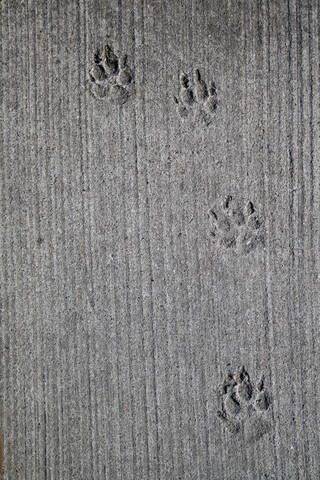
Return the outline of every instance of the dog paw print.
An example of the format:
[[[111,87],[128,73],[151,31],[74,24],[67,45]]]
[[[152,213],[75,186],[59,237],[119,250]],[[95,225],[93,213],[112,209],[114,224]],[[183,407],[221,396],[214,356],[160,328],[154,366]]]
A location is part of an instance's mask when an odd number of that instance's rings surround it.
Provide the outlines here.
[[[268,393],[265,387],[264,378],[262,377],[256,386],[253,385],[247,372],[243,366],[234,373],[229,373],[221,388],[222,400],[222,408],[216,414],[230,433],[234,435],[242,431],[247,442],[250,443],[257,441],[270,431],[271,426],[268,420],[268,415],[271,401]]]
[[[247,254],[253,251],[258,246],[264,244],[263,240],[262,223],[256,213],[253,203],[250,201],[243,206],[241,203],[233,200],[232,196],[229,196],[223,200],[222,204],[210,209],[208,213],[210,224],[210,235],[218,245],[224,249],[234,249],[243,254]]]
[[[209,86],[201,79],[200,71],[197,68],[193,73],[192,80],[190,80],[190,76],[184,73],[180,73],[179,80],[180,85],[179,96],[174,98],[178,112],[181,118],[185,118],[192,116],[199,123],[209,126],[212,122],[215,111],[217,107],[217,97],[216,88],[214,82],[211,82]]]
[[[127,57],[126,55],[118,57],[109,45],[106,45],[102,51],[97,51],[94,58],[94,64],[90,70],[89,74],[91,86],[91,90],[93,94],[97,99],[102,100],[106,99],[115,104],[120,105],[125,103],[133,93],[134,87],[134,81],[133,74],[127,63]]]

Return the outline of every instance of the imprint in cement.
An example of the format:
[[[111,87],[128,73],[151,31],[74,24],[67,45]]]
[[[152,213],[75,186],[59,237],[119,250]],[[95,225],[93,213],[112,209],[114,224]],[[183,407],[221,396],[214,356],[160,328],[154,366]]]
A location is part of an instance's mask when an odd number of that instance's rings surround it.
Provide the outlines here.
[[[192,80],[190,80],[190,76],[184,73],[180,73],[179,79],[180,85],[179,96],[174,98],[178,112],[181,118],[185,119],[191,116],[197,123],[208,126],[212,123],[217,106],[217,97],[216,88],[214,82],[211,82],[209,86],[201,78],[200,72],[197,68],[193,73]]]
[[[106,45],[102,52],[97,50],[94,60],[94,64],[90,70],[89,74],[91,85],[91,90],[95,97],[100,100],[108,100],[112,103],[119,105],[126,103],[127,101],[134,92],[134,79],[133,74],[127,63],[127,57],[126,55],[119,57],[115,54],[110,46]]]
[[[245,368],[243,366],[234,373],[229,373],[221,388],[221,393],[223,398],[221,410],[217,412],[217,415],[231,434],[235,435],[242,431],[247,442],[250,443],[257,441],[270,431],[271,426],[268,417],[270,405],[270,398],[265,388],[263,376],[255,388],[253,385]]]
[[[244,206],[240,203],[233,200],[232,196],[228,196],[221,204],[209,210],[208,214],[210,223],[210,235],[218,246],[225,250],[234,249],[239,253],[247,254],[253,251],[259,246],[263,246],[264,240],[261,221],[256,214],[253,203],[250,201]]]

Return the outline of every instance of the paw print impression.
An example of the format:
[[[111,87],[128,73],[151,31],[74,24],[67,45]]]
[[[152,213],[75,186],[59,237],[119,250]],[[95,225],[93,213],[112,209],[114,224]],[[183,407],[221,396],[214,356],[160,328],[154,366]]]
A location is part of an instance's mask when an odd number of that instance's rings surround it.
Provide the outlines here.
[[[127,63],[127,57],[126,55],[118,57],[109,45],[106,45],[102,51],[97,51],[94,58],[94,64],[90,70],[89,74],[92,92],[97,99],[102,100],[106,99],[115,104],[120,105],[124,104],[134,92],[134,81],[133,74]]]
[[[253,385],[247,372],[243,366],[234,373],[229,373],[221,387],[222,403],[222,409],[216,413],[226,428],[231,434],[235,435],[242,431],[244,435],[246,442],[251,443],[257,441],[270,431],[271,427],[268,417],[269,417],[270,399],[269,395],[265,388],[263,376],[256,386]]]
[[[215,84],[212,81],[208,87],[201,77],[200,72],[197,68],[193,73],[191,81],[189,76],[184,73],[180,73],[179,80],[180,84],[179,97],[174,97],[178,112],[181,118],[185,119],[188,117],[193,117],[196,122],[204,125],[209,126],[212,122],[217,105],[217,97]]]
[[[250,253],[259,246],[263,245],[263,240],[262,223],[256,213],[253,203],[250,201],[243,205],[240,202],[233,200],[232,196],[228,196],[221,204],[209,210],[208,214],[210,223],[210,235],[219,247],[226,250],[234,249],[239,253],[246,254]]]

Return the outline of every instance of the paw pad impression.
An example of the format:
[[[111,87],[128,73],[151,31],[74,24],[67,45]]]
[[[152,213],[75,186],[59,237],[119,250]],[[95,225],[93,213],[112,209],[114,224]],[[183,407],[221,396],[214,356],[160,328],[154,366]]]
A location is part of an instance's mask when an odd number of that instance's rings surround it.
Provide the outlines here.
[[[200,72],[197,68],[193,73],[191,80],[189,75],[181,72],[179,76],[180,89],[179,90],[179,96],[174,98],[179,115],[183,118],[193,115],[196,121],[207,126],[212,122],[215,111],[217,107],[217,99],[216,88],[214,82],[211,82],[209,87],[201,77]]]
[[[133,93],[134,89],[134,81],[133,74],[127,63],[127,56],[125,55],[119,57],[115,54],[110,46],[106,45],[102,51],[97,51],[94,58],[94,64],[89,72],[89,76],[91,84],[91,90],[95,97],[102,100],[107,99],[112,103],[119,105],[121,105],[125,103]]]
[[[243,430],[246,440],[250,443],[258,440],[270,430],[270,424],[267,418],[268,412],[270,405],[270,398],[268,392],[266,391],[263,376],[255,387],[252,383],[248,374],[243,366],[234,373],[229,373],[221,387],[222,401],[222,408],[217,413],[217,415],[229,431],[234,435]]]
[[[219,205],[209,210],[208,214],[210,223],[210,234],[217,244],[219,246],[225,249],[235,249],[240,253],[247,254],[254,250],[259,245],[263,245],[262,223],[255,211],[254,204],[250,201],[245,205],[233,200],[232,196],[228,195],[223,201],[221,206]]]

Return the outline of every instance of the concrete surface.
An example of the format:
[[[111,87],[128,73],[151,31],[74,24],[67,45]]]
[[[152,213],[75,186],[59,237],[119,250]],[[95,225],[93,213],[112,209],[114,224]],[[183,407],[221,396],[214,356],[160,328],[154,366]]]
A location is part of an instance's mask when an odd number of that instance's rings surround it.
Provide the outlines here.
[[[320,479],[319,442],[319,208],[320,192],[319,151],[319,89],[320,5],[315,0],[4,0],[0,1],[1,28],[1,232],[0,236],[1,336],[0,428],[2,435],[4,480],[161,480],[316,480]]]

